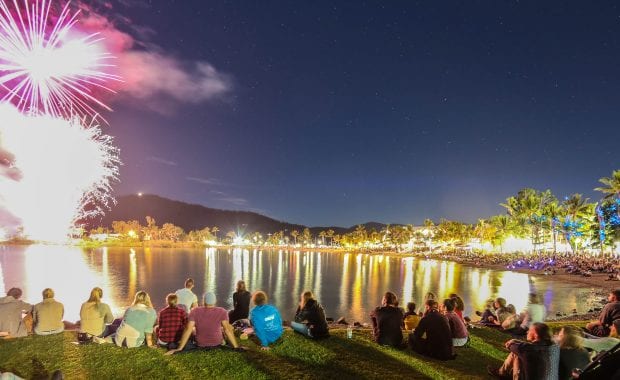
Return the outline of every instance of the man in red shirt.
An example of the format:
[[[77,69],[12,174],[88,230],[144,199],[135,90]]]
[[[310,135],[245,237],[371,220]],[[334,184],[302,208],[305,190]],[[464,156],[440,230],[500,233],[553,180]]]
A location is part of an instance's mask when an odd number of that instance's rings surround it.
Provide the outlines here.
[[[167,352],[166,355],[170,355],[183,350],[200,349],[209,349],[223,346],[223,337],[225,337],[229,344],[235,349],[241,349],[234,334],[234,330],[228,321],[228,313],[225,309],[215,306],[216,300],[216,295],[210,292],[205,294],[204,299],[204,306],[195,308],[190,312],[187,324],[184,331],[178,347]],[[190,341],[190,336],[195,326],[196,333],[193,342]]]
[[[160,346],[172,349],[177,348],[187,323],[187,314],[184,309],[185,308],[177,306],[178,299],[177,295],[173,293],[167,294],[166,301],[168,306],[159,312],[157,334],[158,338],[157,342]]]

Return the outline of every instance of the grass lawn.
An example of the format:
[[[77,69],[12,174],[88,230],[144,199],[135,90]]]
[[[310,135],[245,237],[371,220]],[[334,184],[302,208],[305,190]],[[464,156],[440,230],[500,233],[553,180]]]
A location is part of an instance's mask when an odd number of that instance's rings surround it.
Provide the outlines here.
[[[507,354],[502,343],[510,337],[492,329],[479,328],[471,330],[472,340],[469,347],[457,348],[457,360],[443,362],[427,358],[408,350],[399,350],[378,346],[372,342],[369,331],[355,331],[353,339],[347,339],[344,330],[333,331],[330,338],[314,342],[287,330],[283,340],[268,352],[262,351],[252,341],[243,341],[250,350],[242,353],[226,350],[198,351],[166,356],[163,349],[138,348],[134,349],[120,348],[110,344],[74,345],[75,332],[67,332],[54,336],[32,336],[25,338],[0,341],[0,372],[9,371],[25,378],[48,378],[54,370],[61,369],[67,379],[123,379],[127,378],[170,379],[212,378],[225,379],[290,379],[315,378],[330,379],[391,378],[476,379],[489,378],[485,370],[488,364],[499,366]]]

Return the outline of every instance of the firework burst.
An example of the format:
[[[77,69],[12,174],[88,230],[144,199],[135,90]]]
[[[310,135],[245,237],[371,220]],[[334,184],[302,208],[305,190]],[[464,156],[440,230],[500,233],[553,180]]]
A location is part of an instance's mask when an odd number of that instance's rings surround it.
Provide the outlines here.
[[[11,167],[20,170],[18,179],[0,177],[0,207],[19,219],[24,236],[34,240],[53,241],[64,241],[67,237],[67,233],[80,222],[102,212],[112,200],[110,195],[111,183],[118,177],[118,150],[113,146],[111,137],[103,134],[97,125],[83,125],[78,118],[69,119],[55,118],[48,115],[23,115],[13,105],[0,105],[0,139],[3,150],[13,153]]]
[[[22,235],[30,239],[57,242],[66,240],[71,230],[87,219],[102,212],[113,200],[110,195],[111,183],[118,178],[118,149],[113,146],[111,137],[105,135],[94,121],[98,117],[94,107],[110,108],[95,97],[95,92],[102,89],[110,92],[105,82],[120,80],[117,76],[107,73],[111,56],[103,50],[98,34],[83,35],[75,29],[78,12],[71,14],[68,5],[56,9],[49,0],[25,0],[21,2],[0,0],[0,220],[4,228],[1,234],[14,234],[19,227]],[[13,231],[6,230],[7,225],[12,225]],[[89,124],[84,123],[86,119],[94,120]]]
[[[109,111],[109,107],[95,96],[95,90],[112,91],[105,82],[121,80],[117,75],[107,73],[113,65],[109,62],[113,57],[103,49],[97,34],[82,35],[75,27],[79,12],[71,13],[68,2],[57,15],[53,15],[52,1],[42,0],[31,2],[23,0],[21,8],[17,0],[8,3],[4,0],[0,0],[0,95],[3,101],[11,102],[21,111],[36,114],[43,114],[68,118],[78,115],[94,117],[97,113],[94,106],[99,106]]]

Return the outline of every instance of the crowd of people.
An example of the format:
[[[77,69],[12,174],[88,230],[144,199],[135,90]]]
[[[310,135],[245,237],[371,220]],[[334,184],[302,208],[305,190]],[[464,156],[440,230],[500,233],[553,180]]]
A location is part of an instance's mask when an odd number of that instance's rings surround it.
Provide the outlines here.
[[[450,260],[458,262],[472,264],[478,266],[488,265],[501,266],[511,270],[519,269],[524,270],[529,270],[543,274],[550,275],[561,273],[589,277],[595,274],[604,274],[609,281],[616,281],[620,280],[620,257],[614,256],[599,257],[591,255],[567,255],[548,253],[529,254],[517,253],[507,253],[497,254],[483,253],[474,251],[470,252],[460,252],[446,252],[438,254],[434,254],[431,258]]]
[[[504,345],[510,353],[500,368],[488,368],[490,374],[499,378],[562,379],[570,379],[589,364],[594,357],[589,353],[601,353],[618,348],[620,341],[618,333],[620,326],[620,288],[609,293],[608,302],[601,312],[597,321],[589,323],[583,330],[572,326],[563,326],[554,340],[549,328],[543,321],[545,317],[545,308],[539,301],[538,296],[533,293],[529,295],[528,304],[521,313],[516,314],[513,307],[502,298],[496,298],[481,315],[480,323],[500,330],[516,336],[525,336],[526,340],[518,339],[509,339]],[[620,370],[620,361],[616,366],[615,371]]]
[[[608,302],[601,312],[599,318],[582,329],[571,326],[562,327],[556,337],[552,337],[550,329],[544,322],[546,312],[536,293],[531,293],[526,307],[519,313],[504,298],[497,298],[489,302],[485,310],[477,312],[481,319],[474,324],[469,317],[463,316],[464,302],[456,293],[440,301],[432,292],[425,295],[423,310],[417,311],[415,303],[409,302],[404,310],[400,307],[397,296],[392,292],[385,293],[379,306],[370,313],[373,337],[377,344],[399,348],[409,347],[419,354],[441,360],[450,360],[456,357],[455,347],[469,346],[470,337],[468,329],[476,325],[485,326],[510,334],[505,346],[509,353],[501,368],[488,368],[489,374],[502,378],[570,379],[575,369],[582,369],[587,366],[594,354],[618,348],[620,325],[620,288],[609,293]],[[282,339],[284,325],[289,325],[295,332],[312,339],[329,337],[329,325],[323,308],[310,291],[303,292],[291,323],[283,322],[279,309],[268,303],[267,293],[258,290],[251,294],[247,289],[244,281],[238,281],[233,297],[233,310],[227,310],[217,305],[216,295],[212,292],[205,293],[200,302],[193,290],[194,281],[188,278],[182,288],[166,296],[166,306],[157,312],[153,307],[149,294],[144,291],[137,291],[131,306],[126,309],[122,318],[114,319],[110,307],[102,301],[103,290],[93,287],[87,300],[81,305],[78,340],[84,342],[113,343],[118,346],[131,348],[142,346],[166,348],[166,355],[197,349],[207,350],[225,347],[235,350],[245,351],[238,341],[252,337],[263,350],[268,350],[272,344]],[[21,300],[22,292],[19,288],[10,288],[6,297],[0,298],[0,336],[23,337],[31,332],[37,335],[61,334],[65,329],[63,304],[54,299],[54,291],[48,287],[42,291],[42,302],[32,305]]]

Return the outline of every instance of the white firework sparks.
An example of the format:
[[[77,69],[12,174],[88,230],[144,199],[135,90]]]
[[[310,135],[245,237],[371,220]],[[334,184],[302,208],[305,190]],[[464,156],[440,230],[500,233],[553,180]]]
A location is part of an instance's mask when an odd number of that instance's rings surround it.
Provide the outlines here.
[[[47,115],[23,115],[13,106],[5,104],[0,106],[0,148],[11,153],[13,157],[12,166],[20,172],[20,178],[0,177],[0,209],[7,211],[19,220],[25,236],[33,240],[58,242],[66,240],[68,232],[80,221],[100,213],[113,199],[109,196],[111,183],[118,177],[118,149],[113,146],[111,137],[103,134],[98,126],[93,125],[87,126],[83,125],[78,118],[68,120]]]
[[[71,14],[68,2],[57,17],[50,16],[52,0],[36,0],[32,3],[27,0],[23,0],[21,8],[17,0],[7,4],[6,0],[0,0],[0,92],[2,99],[16,105],[20,111],[69,118],[77,115],[94,117],[97,113],[94,108],[93,103],[109,111],[107,106],[95,96],[96,89],[113,92],[104,83],[121,79],[117,76],[105,72],[111,68],[110,60],[112,56],[104,50],[97,34],[82,35],[74,28],[79,11]]]

